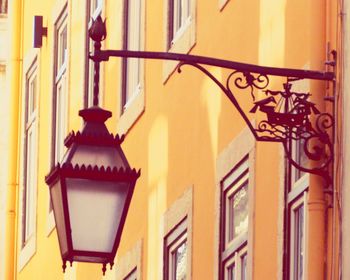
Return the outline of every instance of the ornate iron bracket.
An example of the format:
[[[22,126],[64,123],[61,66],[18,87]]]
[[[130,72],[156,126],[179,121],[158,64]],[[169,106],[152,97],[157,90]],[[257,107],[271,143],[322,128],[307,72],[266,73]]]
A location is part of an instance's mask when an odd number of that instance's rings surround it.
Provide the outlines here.
[[[321,112],[317,109],[316,104],[310,101],[310,92],[293,92],[293,82],[304,79],[308,79],[335,82],[335,71],[328,72],[270,67],[265,67],[201,56],[163,52],[133,51],[125,50],[100,50],[101,42],[106,36],[105,24],[99,16],[89,30],[90,37],[95,41],[95,51],[89,56],[95,63],[94,96],[97,101],[98,89],[99,62],[108,61],[110,57],[140,58],[147,59],[170,60],[179,61],[178,73],[183,65],[190,65],[198,69],[211,79],[225,94],[238,111],[253,134],[257,141],[278,142],[283,144],[286,156],[294,167],[301,171],[321,176],[325,181],[325,186],[328,190],[332,185],[332,176],[331,165],[334,160],[333,140],[334,130],[334,120],[333,113]],[[240,90],[243,94],[252,96],[253,105],[249,113],[254,114],[258,111],[265,115],[264,119],[258,123],[257,127],[253,127],[248,117],[235,97]],[[214,66],[233,70],[224,84],[201,65]],[[293,141],[302,144],[304,154],[309,160],[308,164],[303,164],[293,157],[291,149]],[[270,76],[286,77],[282,90],[269,90]],[[334,61],[328,64],[335,67],[335,52],[332,52]]]

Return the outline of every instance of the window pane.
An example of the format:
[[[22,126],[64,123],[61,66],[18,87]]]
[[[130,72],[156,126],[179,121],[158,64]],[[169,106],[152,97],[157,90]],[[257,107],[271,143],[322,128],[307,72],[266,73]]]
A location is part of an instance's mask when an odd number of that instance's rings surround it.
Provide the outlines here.
[[[295,209],[294,212],[295,221],[294,234],[294,239],[295,237],[294,244],[295,244],[294,249],[294,279],[297,280],[302,280],[303,278],[303,271],[304,249],[304,205],[301,205],[301,206]]]
[[[302,139],[298,141],[297,141],[296,145],[295,154],[296,157],[295,160],[299,165],[307,167],[306,166],[308,160],[306,155],[304,151],[304,145],[305,141],[306,140]],[[293,167],[295,170],[295,176],[294,181],[296,181],[302,177],[305,173],[294,167]]]
[[[228,267],[227,275],[228,273],[227,279],[230,280],[235,280],[235,274],[236,270],[235,268],[235,264],[234,264]]]
[[[141,0],[129,0],[124,4],[127,5],[125,19],[126,26],[125,27],[125,45],[126,49],[136,51],[141,50],[141,17],[142,19],[141,10]],[[124,97],[124,102],[123,106],[125,106],[132,97],[138,93],[140,85],[140,59],[134,58],[130,58],[125,60],[126,66],[125,65],[126,74],[125,82],[126,82]]]
[[[27,169],[26,180],[26,208],[25,215],[26,213],[25,220],[25,224],[26,222],[25,229],[26,229],[25,234],[25,241],[27,240],[31,233],[31,216],[32,202],[31,198],[32,178],[31,174],[32,170],[31,168],[32,164],[32,157],[33,159],[32,152],[33,154],[32,147],[33,137],[31,132],[30,130],[27,136],[27,166],[26,171]]]
[[[91,11],[93,12],[97,9],[98,5],[98,2],[100,1],[96,0],[91,0]]]
[[[59,29],[58,44],[58,72],[64,64],[66,60],[67,52],[67,27],[65,24],[60,31]],[[58,74],[57,72],[56,74]]]
[[[248,225],[248,183],[246,182],[239,190],[234,193],[229,198],[229,241],[233,240],[234,238],[247,231]]]
[[[174,268],[175,280],[185,280],[186,278],[186,274],[187,246],[187,241],[185,241],[177,248],[173,254],[174,260]]]
[[[35,111],[36,107],[35,101],[36,99],[36,87],[37,89],[36,82],[36,77],[34,77],[33,80],[30,81],[29,90],[29,113],[30,115]]]
[[[93,92],[94,70],[94,64],[92,60],[88,59],[86,67],[86,83],[87,81],[85,96],[86,102],[86,106],[89,107],[93,106]],[[88,28],[92,25],[92,20],[96,20],[96,19],[102,12],[102,8],[103,4],[102,0],[91,0],[87,1],[87,5],[89,5],[89,7],[87,7],[88,17]],[[86,33],[86,39],[87,49],[88,47],[87,53],[92,52],[94,48],[94,44],[92,39],[91,41],[88,33]],[[99,100],[99,105],[101,101],[101,93],[100,91]]]
[[[65,79],[63,78],[57,89],[57,101],[56,128],[56,162],[60,161],[62,159],[64,152],[65,148],[64,147],[64,141],[66,134],[66,104],[65,97],[66,99],[65,92]]]
[[[241,280],[246,280],[247,278],[246,279],[247,271],[247,254],[244,254],[241,258]]]
[[[190,15],[190,0],[170,0],[169,3],[169,47],[171,46],[171,42],[173,41],[176,36],[177,32],[185,25]]]
[[[165,249],[164,254],[165,252],[164,258],[165,262],[164,269],[164,280],[186,280],[187,276],[187,257],[188,244],[187,235],[187,220],[185,219],[181,222],[180,222],[164,240]]]

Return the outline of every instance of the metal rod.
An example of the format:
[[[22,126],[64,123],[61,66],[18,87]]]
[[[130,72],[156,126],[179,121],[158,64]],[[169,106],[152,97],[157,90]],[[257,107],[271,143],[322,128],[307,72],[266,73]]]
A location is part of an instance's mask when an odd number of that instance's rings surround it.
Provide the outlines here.
[[[334,80],[335,76],[333,72],[328,72],[308,70],[296,69],[281,68],[260,66],[256,65],[214,58],[202,56],[186,54],[163,52],[140,51],[120,50],[96,50],[94,54],[95,59],[107,61],[111,57],[143,58],[147,59],[170,60],[181,61],[181,62],[202,64],[225,68],[255,73],[285,77],[291,77],[305,79],[325,80],[329,81]]]
[[[93,94],[93,106],[98,106],[99,102],[99,87],[100,69],[100,61],[98,60],[94,60],[94,75]],[[94,51],[96,52],[100,51],[101,47],[101,42],[97,41],[96,41],[94,43]]]

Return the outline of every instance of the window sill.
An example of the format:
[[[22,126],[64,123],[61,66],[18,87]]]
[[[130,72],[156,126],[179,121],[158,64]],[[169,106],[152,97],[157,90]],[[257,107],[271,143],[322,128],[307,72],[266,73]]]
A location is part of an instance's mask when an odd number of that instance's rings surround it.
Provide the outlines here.
[[[132,98],[127,104],[125,110],[118,120],[117,132],[121,135],[127,133],[136,122],[145,110],[145,94],[143,89],[141,89],[139,93],[132,97]]]
[[[195,18],[191,15],[186,23],[176,34],[170,48],[167,52],[174,53],[189,53],[191,49],[195,46],[196,40],[196,29]],[[169,78],[176,68],[179,62],[176,61],[163,61],[163,83],[166,83]]]
[[[219,5],[219,10],[222,11],[225,7],[229,1],[230,0],[219,0],[218,7]]]
[[[55,228],[55,222],[53,210],[48,213],[48,214],[46,230],[46,236],[49,237]]]
[[[309,186],[310,178],[309,174],[304,174],[299,180],[294,183],[291,190],[288,195],[288,203],[292,202],[293,201],[302,193],[307,190]]]
[[[136,279],[141,279],[142,271],[142,240],[140,239],[135,243],[134,247],[130,249],[127,253],[120,257],[118,255],[117,260],[118,266],[115,270],[115,279],[119,280],[126,279],[127,276],[136,269]]]
[[[19,254],[18,271],[21,271],[29,262],[36,252],[36,233],[34,232],[32,236],[29,239],[26,245],[21,249]]]

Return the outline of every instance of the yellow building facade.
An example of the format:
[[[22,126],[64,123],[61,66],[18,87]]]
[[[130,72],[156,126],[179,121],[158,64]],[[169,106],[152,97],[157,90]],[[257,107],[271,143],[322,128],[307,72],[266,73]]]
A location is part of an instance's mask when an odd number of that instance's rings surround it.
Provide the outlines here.
[[[114,267],[102,277],[101,264],[75,263],[63,273],[59,246],[50,196],[45,177],[54,165],[61,160],[66,150],[62,142],[69,132],[79,130],[83,124],[77,111],[92,105],[93,64],[87,58],[92,45],[88,38],[88,28],[99,15],[107,19],[107,37],[101,49],[125,49],[185,53],[266,66],[324,71],[333,71],[325,62],[332,59],[330,52],[335,49],[342,55],[342,5],[330,0],[297,0],[293,1],[253,0],[217,0],[211,1],[189,0],[150,1],[140,0],[67,0],[33,1],[13,0],[9,3],[9,36],[8,77],[11,96],[8,171],[5,222],[5,279],[72,279],[222,280],[269,279],[300,280],[341,279],[341,242],[338,193],[342,186],[337,167],[343,164],[335,160],[333,193],[324,192],[323,181],[318,176],[299,172],[288,165],[281,143],[257,142],[239,113],[215,83],[195,67],[183,65],[179,74],[176,62],[113,58],[101,64],[100,93],[99,106],[112,112],[113,116],[106,123],[110,132],[126,135],[122,147],[131,166],[141,169],[129,209]],[[309,92],[321,111],[331,111],[323,97],[333,97],[333,83],[306,79],[293,82],[293,89],[299,92]],[[263,116],[250,113],[253,104],[249,91],[237,91],[237,99],[255,128]],[[42,35],[42,43],[33,48],[33,37],[41,30],[33,28],[33,16],[42,16],[47,33]],[[207,65],[207,69],[220,82],[225,83],[232,70]],[[286,78],[272,77],[268,89],[281,90]],[[341,94],[342,85],[336,80],[337,93]],[[341,150],[339,142],[336,146],[336,160]],[[342,73],[341,63],[336,69],[337,75]],[[341,125],[336,131],[341,135]]]

